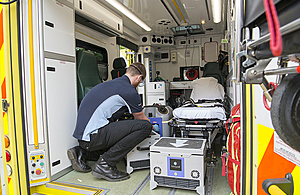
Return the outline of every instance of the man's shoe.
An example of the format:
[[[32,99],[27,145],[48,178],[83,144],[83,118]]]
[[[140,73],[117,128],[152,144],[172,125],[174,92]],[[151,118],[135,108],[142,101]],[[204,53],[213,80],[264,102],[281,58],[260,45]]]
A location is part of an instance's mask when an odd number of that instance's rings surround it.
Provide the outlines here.
[[[100,157],[96,163],[92,171],[92,175],[97,178],[99,179],[103,179],[114,182],[116,181],[120,181],[128,179],[130,176],[130,175],[124,172],[117,170],[116,166],[112,166],[108,165],[106,161],[100,155]]]
[[[85,154],[83,149],[81,147],[77,146],[73,148],[72,148],[67,151],[68,158],[71,160],[72,166],[73,169],[80,172],[84,172],[86,173],[92,171],[91,167],[88,164],[85,158]]]

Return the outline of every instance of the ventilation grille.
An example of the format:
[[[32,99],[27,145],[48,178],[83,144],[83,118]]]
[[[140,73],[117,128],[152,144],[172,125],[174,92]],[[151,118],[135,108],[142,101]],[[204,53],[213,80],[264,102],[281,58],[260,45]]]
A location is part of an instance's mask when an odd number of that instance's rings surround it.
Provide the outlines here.
[[[179,178],[174,178],[159,176],[154,176],[154,182],[155,180],[158,184],[159,185],[167,186],[171,186],[183,188],[194,189],[199,186],[200,186],[200,181],[198,180],[185,179]]]

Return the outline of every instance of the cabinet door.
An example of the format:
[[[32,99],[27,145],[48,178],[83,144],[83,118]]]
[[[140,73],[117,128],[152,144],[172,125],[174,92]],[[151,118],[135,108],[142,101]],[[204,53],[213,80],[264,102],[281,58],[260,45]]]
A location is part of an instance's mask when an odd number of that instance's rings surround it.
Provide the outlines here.
[[[80,14],[80,15],[84,15],[91,19],[96,21],[99,25],[103,25],[106,29],[108,26],[108,28],[121,34],[123,34],[123,22],[122,18],[118,16],[94,0],[75,0],[74,2],[74,6],[76,10],[76,12]]]
[[[215,61],[219,60],[217,58],[219,54],[218,52],[220,49],[220,45],[221,37],[217,36],[213,36],[209,37],[205,37],[201,38],[201,48],[202,46],[201,55],[201,61],[200,66],[203,67],[204,67],[206,63]]]
[[[46,100],[48,135],[48,139],[50,158],[50,166],[51,176],[68,167],[71,165],[70,161],[67,156],[67,150],[73,146],[77,145],[77,140],[72,137],[76,122],[77,112],[76,82],[75,63],[56,60],[50,59],[45,59],[46,81]]]
[[[71,56],[75,56],[75,47],[74,28],[74,24],[75,20],[74,15],[74,10],[68,7],[57,1],[53,0],[44,0],[43,4],[44,38],[44,50],[50,52]]]

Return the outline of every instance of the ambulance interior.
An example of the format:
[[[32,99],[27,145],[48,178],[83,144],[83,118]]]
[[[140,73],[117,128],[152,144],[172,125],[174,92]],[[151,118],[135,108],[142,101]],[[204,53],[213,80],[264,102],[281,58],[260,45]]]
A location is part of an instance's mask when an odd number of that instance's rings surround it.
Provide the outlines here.
[[[185,1],[186,2],[158,1],[149,3],[145,1],[128,2],[118,1],[146,22],[152,30],[148,32],[134,23],[126,16],[103,0],[100,4],[106,6],[122,17],[123,21],[123,35],[117,38],[111,37],[121,46],[120,54],[113,55],[107,47],[95,43],[96,37],[88,37],[84,35],[83,30],[104,36],[99,30],[101,26],[93,20],[87,20],[85,13],[75,9],[75,21],[76,45],[77,71],[78,81],[77,86],[79,102],[89,90],[92,87],[101,82],[122,76],[130,63],[140,61],[146,66],[147,74],[145,85],[138,88],[144,106],[144,112],[150,119],[152,123],[159,126],[159,130],[137,146],[140,150],[134,148],[119,166],[132,175],[128,181],[119,182],[115,184],[93,178],[91,174],[84,174],[72,171],[56,181],[75,183],[82,185],[91,185],[109,190],[108,194],[129,193],[137,194],[168,193],[177,194],[188,193],[195,194],[195,190],[191,191],[182,189],[196,189],[195,185],[188,188],[189,184],[174,186],[170,188],[158,187],[150,192],[150,165],[149,159],[150,151],[149,146],[158,140],[160,136],[167,137],[202,137],[210,143],[203,142],[207,148],[209,144],[211,160],[205,160],[208,165],[204,170],[204,164],[199,174],[208,178],[200,182],[202,186],[207,185],[205,194],[214,194],[229,193],[226,177],[221,177],[221,151],[226,142],[225,133],[221,127],[226,117],[224,107],[218,107],[223,113],[221,119],[210,124],[219,125],[216,130],[209,124],[209,130],[205,129],[207,121],[203,121],[205,127],[196,127],[193,132],[184,130],[189,128],[176,125],[170,126],[167,122],[173,118],[173,110],[185,102],[184,99],[189,100],[193,87],[191,82],[202,77],[203,73],[220,75],[219,84],[224,92],[220,96],[223,104],[226,85],[224,85],[229,70],[227,52],[228,44],[222,44],[221,40],[225,38],[226,24],[225,16],[226,10],[224,1],[220,6],[219,15],[223,20],[218,23],[214,23],[211,7],[209,1],[205,2]],[[219,60],[223,60],[225,76],[219,68]],[[194,159],[195,163],[203,164],[205,159]],[[98,79],[95,71],[97,66],[101,75]],[[209,87],[207,82],[207,89],[196,89],[208,93]],[[179,10],[174,9],[174,5],[182,6]],[[85,3],[83,0],[81,7],[84,12]],[[122,46],[129,49],[122,51]],[[214,171],[215,164],[219,167]],[[206,69],[213,69],[203,71],[206,64]],[[94,39],[87,42],[87,38]],[[197,107],[188,107],[192,109],[197,109]],[[217,137],[215,141],[211,136]],[[217,185],[213,186],[213,180]],[[198,193],[204,193],[204,189]],[[181,18],[180,13],[185,16]],[[202,135],[206,133],[210,135]]]
[[[49,154],[49,163],[42,169],[43,173],[36,175],[34,166],[29,168],[30,177],[32,181],[49,177],[52,182],[45,185],[50,188],[60,188],[85,194],[88,189],[97,189],[103,194],[230,194],[227,177],[222,175],[222,154],[226,149],[226,136],[225,123],[229,117],[231,108],[240,102],[239,84],[232,81],[234,75],[232,63],[229,58],[233,42],[229,42],[232,25],[231,20],[235,13],[231,8],[234,1],[208,0],[142,0],[138,1],[116,0],[44,0],[42,5],[36,4],[36,9],[41,12],[44,36],[45,78],[41,77],[41,82],[45,87],[41,100],[46,98],[45,112],[39,116],[43,122],[39,126],[45,133],[39,133],[39,142],[44,144],[42,154]],[[72,136],[76,121],[77,110],[83,97],[95,85],[123,75],[127,66],[134,62],[140,62],[145,65],[147,73],[144,85],[140,85],[137,90],[141,97],[146,115],[152,123],[158,126],[158,130],[130,152],[118,166],[120,170],[130,173],[130,179],[119,182],[110,182],[94,178],[90,173],[82,173],[72,170],[66,150],[79,144]],[[34,146],[33,135],[29,133],[28,137],[29,149]],[[209,81],[217,89],[217,96],[208,85]],[[29,165],[33,161],[30,157],[41,153],[31,152],[29,156]],[[172,169],[170,163],[182,163],[179,167]],[[64,41],[63,46],[56,48],[55,42]],[[133,117],[125,113],[123,120],[129,120]],[[59,186],[59,184],[70,185],[72,189]],[[42,184],[33,181],[32,186]],[[168,143],[169,148],[164,145],[163,141]],[[32,124],[28,121],[28,130]],[[184,169],[184,164],[191,167]],[[67,59],[63,62],[56,59]],[[189,144],[196,148],[188,148]],[[202,80],[207,84],[201,85]],[[161,142],[155,143],[162,137]],[[94,161],[88,163],[93,166]],[[154,164],[161,161],[161,165]],[[58,18],[52,13],[57,13]],[[61,36],[61,31],[66,33]],[[29,110],[27,116],[31,115]]]

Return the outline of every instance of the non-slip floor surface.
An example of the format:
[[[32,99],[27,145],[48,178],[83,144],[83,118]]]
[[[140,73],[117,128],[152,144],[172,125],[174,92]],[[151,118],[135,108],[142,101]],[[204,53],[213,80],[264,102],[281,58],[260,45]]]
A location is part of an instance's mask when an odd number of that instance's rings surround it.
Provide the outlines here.
[[[170,188],[166,187],[158,187],[151,191],[150,188],[149,169],[144,169],[142,170],[136,170],[132,172],[129,179],[124,181],[116,182],[109,182],[105,180],[93,177],[91,173],[82,173],[74,171],[74,170],[65,175],[57,180],[56,181],[83,185],[95,187],[103,189],[107,189],[107,195],[137,195],[135,194],[144,195],[164,195],[197,194],[196,191],[191,190],[177,189]],[[222,165],[220,155],[220,145],[216,144],[215,147],[216,148],[215,153],[217,157],[217,160],[214,172],[212,191],[212,195],[229,195],[231,192],[227,182],[227,177],[224,177],[221,175],[222,171]],[[117,166],[120,171],[125,171],[125,166],[124,162],[120,162]],[[90,162],[90,165],[93,166],[94,162]],[[140,184],[144,181],[144,185],[140,185]]]

